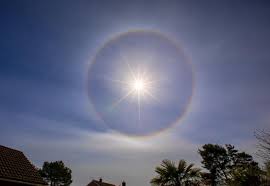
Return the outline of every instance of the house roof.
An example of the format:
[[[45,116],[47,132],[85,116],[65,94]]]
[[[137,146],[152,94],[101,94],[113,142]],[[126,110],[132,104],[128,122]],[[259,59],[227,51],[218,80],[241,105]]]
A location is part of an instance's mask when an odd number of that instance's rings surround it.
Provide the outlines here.
[[[23,182],[32,184],[47,185],[47,183],[43,181],[37,170],[30,162],[22,152],[17,150],[13,149],[0,145],[0,179],[4,179],[5,180]]]
[[[107,183],[102,181],[102,182],[96,180],[92,180],[87,186],[116,186],[113,184]]]

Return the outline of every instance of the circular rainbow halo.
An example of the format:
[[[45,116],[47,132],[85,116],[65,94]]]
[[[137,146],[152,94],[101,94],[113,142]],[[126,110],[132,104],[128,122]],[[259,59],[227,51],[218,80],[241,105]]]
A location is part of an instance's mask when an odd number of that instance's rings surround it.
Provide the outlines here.
[[[130,31],[117,35],[109,40],[99,49],[90,65],[88,73],[88,96],[94,111],[99,119],[111,129],[131,136],[147,136],[158,133],[172,127],[175,124],[184,116],[190,104],[193,92],[193,88],[194,82],[192,66],[184,51],[171,39],[159,32],[153,31],[138,30],[134,31]]]

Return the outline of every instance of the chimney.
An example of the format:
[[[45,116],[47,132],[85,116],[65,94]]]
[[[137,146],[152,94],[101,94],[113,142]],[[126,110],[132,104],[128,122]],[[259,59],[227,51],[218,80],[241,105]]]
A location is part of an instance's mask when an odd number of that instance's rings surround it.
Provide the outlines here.
[[[102,182],[102,178],[101,179],[100,177],[99,182]]]
[[[126,182],[124,180],[122,183],[122,186],[126,186]]]

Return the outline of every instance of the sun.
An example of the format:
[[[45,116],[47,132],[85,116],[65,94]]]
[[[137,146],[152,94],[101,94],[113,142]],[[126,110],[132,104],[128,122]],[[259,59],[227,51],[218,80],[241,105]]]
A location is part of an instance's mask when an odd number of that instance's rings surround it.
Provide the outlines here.
[[[128,68],[128,73],[125,79],[121,80],[117,80],[115,79],[109,78],[112,82],[121,84],[123,89],[126,91],[124,95],[119,99],[115,102],[113,103],[111,107],[112,109],[118,105],[123,101],[129,98],[132,100],[136,100],[137,104],[138,116],[139,121],[141,117],[141,109],[142,101],[146,101],[149,97],[154,99],[157,100],[153,93],[154,85],[157,81],[153,81],[150,77],[150,73],[145,70],[142,71],[141,68],[137,68],[137,70],[136,71],[134,67],[132,68],[130,64],[126,62],[126,64]]]
[[[132,90],[134,94],[143,96],[145,93],[150,91],[151,86],[151,82],[149,82],[147,78],[139,73],[138,74],[137,76],[133,76],[133,78],[130,78],[131,80],[129,84],[129,89],[131,92]]]
[[[150,97],[154,97],[153,94],[154,82],[151,78],[150,73],[145,70],[143,70],[137,69],[136,74],[134,69],[130,67],[130,70],[128,74],[127,80],[129,80],[130,81],[125,81],[123,82],[128,82],[126,87],[127,93],[131,93],[131,95],[137,99],[139,103],[137,104],[140,104],[142,98],[146,98],[150,96]]]
[[[135,79],[133,83],[132,82],[132,87],[137,93],[141,93],[144,92],[144,91],[146,87],[145,80],[140,78],[141,79]]]

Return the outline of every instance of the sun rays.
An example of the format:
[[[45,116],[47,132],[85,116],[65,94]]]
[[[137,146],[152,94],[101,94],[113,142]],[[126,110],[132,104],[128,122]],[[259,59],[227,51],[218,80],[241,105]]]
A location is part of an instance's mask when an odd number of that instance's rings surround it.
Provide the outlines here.
[[[112,82],[113,83],[120,84],[125,91],[124,95],[112,104],[110,108],[113,109],[127,99],[132,99],[136,101],[138,120],[142,119],[141,118],[141,111],[142,101],[147,99],[150,98],[155,100],[159,100],[154,95],[153,93],[154,89],[154,85],[157,81],[152,80],[150,77],[151,77],[147,71],[141,67],[134,68],[125,60],[124,59],[124,64],[125,64],[128,70],[127,76],[124,80],[120,80],[111,78],[106,78],[106,80],[108,80]]]

